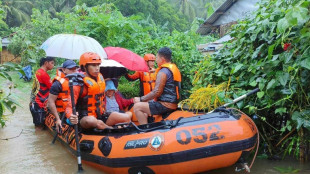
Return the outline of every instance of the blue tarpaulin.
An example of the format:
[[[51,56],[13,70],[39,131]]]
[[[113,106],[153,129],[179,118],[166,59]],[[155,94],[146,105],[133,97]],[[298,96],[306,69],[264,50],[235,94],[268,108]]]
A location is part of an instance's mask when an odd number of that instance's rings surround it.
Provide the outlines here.
[[[25,75],[21,75],[23,74],[19,73],[20,78],[22,78],[26,81],[30,81],[32,78],[32,68],[29,64],[28,66],[22,68],[23,72],[24,70]]]

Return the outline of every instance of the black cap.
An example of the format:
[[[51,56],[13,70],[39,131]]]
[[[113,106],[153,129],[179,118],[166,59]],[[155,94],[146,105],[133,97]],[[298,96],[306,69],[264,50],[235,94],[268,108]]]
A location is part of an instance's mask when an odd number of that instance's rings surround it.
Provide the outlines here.
[[[63,63],[62,68],[63,68],[72,69],[70,68],[78,67],[76,63],[72,60],[67,60]]]

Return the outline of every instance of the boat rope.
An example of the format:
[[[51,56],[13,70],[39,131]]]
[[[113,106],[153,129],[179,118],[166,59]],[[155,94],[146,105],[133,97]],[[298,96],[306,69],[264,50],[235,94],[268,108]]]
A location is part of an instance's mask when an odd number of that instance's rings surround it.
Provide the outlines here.
[[[253,158],[251,163],[249,167],[249,169],[251,169],[253,165],[257,155],[259,147],[259,132],[257,127],[256,124],[254,124],[256,128],[258,136],[257,134],[257,143],[256,147],[257,147]],[[234,109],[245,115],[247,115],[245,113],[235,108],[230,108],[233,109]],[[246,170],[247,173],[251,173],[250,172]]]
[[[259,132],[256,125],[254,126],[256,127],[258,136],[257,137],[257,146],[255,154],[249,167],[250,169],[254,163],[255,160],[258,152],[259,146],[259,142],[260,144],[259,139]]]
[[[22,134],[23,130],[23,128],[20,133],[19,134],[19,135],[13,137],[7,138],[1,138],[0,140],[7,140],[17,138]]]

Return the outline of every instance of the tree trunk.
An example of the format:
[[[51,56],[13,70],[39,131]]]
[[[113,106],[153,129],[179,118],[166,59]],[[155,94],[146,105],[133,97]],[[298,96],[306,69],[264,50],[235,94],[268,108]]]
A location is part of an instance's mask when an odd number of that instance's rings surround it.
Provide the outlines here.
[[[305,161],[305,155],[304,157],[305,153],[305,146],[306,148],[304,138],[304,132],[302,126],[298,132],[298,133],[300,140],[300,146],[296,148],[299,148],[300,155],[299,156],[299,161],[302,163],[306,162]]]

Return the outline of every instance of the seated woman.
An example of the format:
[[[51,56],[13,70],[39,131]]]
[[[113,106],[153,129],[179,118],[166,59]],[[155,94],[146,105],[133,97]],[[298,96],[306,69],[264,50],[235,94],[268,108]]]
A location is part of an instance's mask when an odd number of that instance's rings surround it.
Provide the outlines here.
[[[112,80],[107,80],[106,83],[105,94],[106,94],[104,99],[105,105],[105,110],[108,112],[119,112],[128,114],[131,118],[132,114],[131,112],[124,112],[124,109],[130,105],[133,104],[133,99],[126,99],[122,97],[120,93],[116,89]]]

